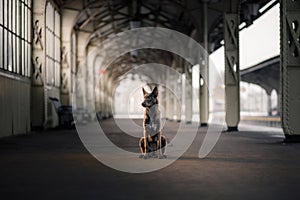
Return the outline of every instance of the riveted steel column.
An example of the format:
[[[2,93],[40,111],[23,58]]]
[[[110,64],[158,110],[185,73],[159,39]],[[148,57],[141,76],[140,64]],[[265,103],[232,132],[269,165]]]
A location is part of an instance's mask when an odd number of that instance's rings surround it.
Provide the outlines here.
[[[74,80],[72,80],[72,67],[74,68],[72,65],[72,37],[73,25],[79,12],[77,11],[72,10],[68,9],[62,9],[61,16],[61,25],[62,23],[61,30],[62,45],[61,66],[61,86],[60,91],[61,101],[62,105],[71,105],[72,103],[72,98],[71,100],[72,92],[71,85]]]
[[[281,118],[282,116],[282,124],[284,132],[286,137],[286,141],[300,141],[300,125],[299,121],[300,119],[299,115],[300,111],[300,88],[299,90],[300,82],[300,16],[300,2],[292,0],[281,0],[280,12],[281,32],[281,95],[282,99],[281,103],[282,107]]]
[[[33,67],[31,78],[31,127],[41,127],[43,126],[47,116],[46,112],[47,112],[46,108],[47,104],[46,105],[47,100],[45,96],[46,78],[45,70],[46,72],[45,63],[45,47],[46,43],[45,38],[46,34],[45,33],[45,17],[46,9],[45,11],[46,4],[45,0],[39,1],[33,1],[32,7],[32,11],[33,17],[32,16],[33,31],[32,29],[34,40],[32,43],[32,58],[33,64],[32,69]]]
[[[78,68],[77,75],[77,85],[76,83],[77,89],[77,94],[76,92],[77,98],[77,105],[78,109],[86,109],[86,77],[87,73],[86,64],[86,54],[87,56],[86,49],[86,41],[88,40],[89,34],[81,31],[78,31],[77,36],[77,63],[78,65],[77,70]]]
[[[226,122],[228,127],[228,131],[238,131],[238,126],[240,119],[240,75],[239,70],[240,72],[239,59],[239,1],[237,0],[225,1],[224,26],[224,31],[225,53],[225,84],[226,106]]]
[[[200,125],[203,126],[207,126],[208,122],[209,114],[209,99],[208,88],[209,82],[208,78],[209,68],[209,61],[208,57],[209,53],[208,46],[208,35],[207,14],[207,3],[203,2],[203,17],[204,31],[203,35],[204,47],[207,52],[208,53],[204,53],[204,62],[200,64],[200,68],[199,85],[199,93],[200,99],[199,103]]]
[[[191,66],[185,63],[184,72],[185,70],[185,120],[187,124],[190,124],[192,121],[192,103],[193,93],[191,85],[192,85],[192,71]]]

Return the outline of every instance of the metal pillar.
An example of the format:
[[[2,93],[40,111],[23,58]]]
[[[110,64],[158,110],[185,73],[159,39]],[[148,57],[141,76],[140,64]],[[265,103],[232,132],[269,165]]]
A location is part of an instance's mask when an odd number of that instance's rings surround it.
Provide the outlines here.
[[[168,93],[169,91],[169,98],[168,103],[169,107],[168,112],[169,110],[169,120],[173,121],[174,119],[174,99],[175,97],[173,91],[174,93],[174,85],[173,80],[174,82],[174,78],[171,74],[169,81],[170,81],[170,87]]]
[[[90,35],[87,33],[80,31],[78,31],[77,36],[78,39],[77,44],[77,61],[78,65],[77,70],[78,68],[77,77],[77,82],[76,86],[77,92],[77,98],[76,100],[78,109],[82,109],[85,110],[86,108],[86,76],[87,74],[85,58],[86,60],[86,42],[88,39]]]
[[[163,110],[162,114],[161,112],[162,116],[160,116],[164,119],[168,118],[167,117],[167,112],[166,114],[167,108],[166,109],[167,105],[167,97],[166,99],[167,92],[167,88],[165,86],[161,86],[160,93],[161,93],[160,97],[161,99],[159,103],[160,103],[163,109]]]
[[[172,120],[173,119],[173,115],[172,111],[173,107],[172,104],[173,106],[172,97],[172,84],[171,86],[172,79],[170,73],[169,69],[168,71],[167,69],[166,80],[166,102],[167,102],[166,106],[165,110],[166,108],[166,117],[168,120]]]
[[[193,95],[192,86],[192,72],[191,67],[186,64],[185,64],[184,68],[185,74],[185,120],[187,124],[190,124],[192,121],[192,99]]]
[[[77,11],[72,10],[68,9],[62,9],[61,16],[62,20],[61,21],[61,35],[62,43],[61,48],[62,46],[61,65],[61,84],[60,93],[61,101],[62,105],[71,105],[72,103],[72,88],[71,90],[73,80],[72,79],[72,51],[72,36],[71,38],[73,27],[73,22],[76,18],[79,12]]]
[[[33,67],[31,79],[32,84],[31,85],[31,123],[32,127],[42,127],[45,119],[45,99],[44,97],[45,93],[44,88],[46,84],[45,77],[46,77],[45,72],[45,28],[44,30],[45,24],[45,13],[46,1],[38,1],[40,2],[33,1],[33,30],[35,41],[32,46],[32,53]]]
[[[201,70],[200,68],[199,83],[199,94],[200,98],[199,105],[199,113],[200,125],[203,126],[207,126],[208,122],[209,114],[209,97],[208,90],[209,82],[208,78],[209,68],[209,60],[208,55],[209,57],[208,40],[208,35],[207,14],[207,3],[203,2],[203,14],[204,34],[203,32],[204,39],[204,47],[207,52],[208,53],[204,53],[204,62],[200,64]]]
[[[271,94],[267,93],[267,97],[268,101],[267,102],[268,116],[272,116],[272,104],[271,93],[269,93]]]
[[[177,94],[178,94],[177,98],[175,102],[176,114],[176,118],[177,122],[181,122],[181,110],[182,98],[181,100],[182,96],[182,81],[181,76],[179,80],[177,80],[176,84],[175,88],[176,86]]]
[[[300,125],[299,121],[300,105],[300,92],[299,88],[300,82],[300,44],[299,40],[300,36],[300,2],[292,0],[281,0],[280,12],[281,32],[281,87],[282,85],[281,92],[282,102],[281,100],[282,110],[281,114],[282,120],[282,124],[286,139],[286,141],[300,141]]]
[[[226,10],[224,14],[224,25],[225,59],[225,84],[226,106],[226,122],[228,127],[228,131],[237,131],[240,118],[240,77],[239,70],[240,72],[239,59],[239,1],[237,0],[225,1],[226,6]]]

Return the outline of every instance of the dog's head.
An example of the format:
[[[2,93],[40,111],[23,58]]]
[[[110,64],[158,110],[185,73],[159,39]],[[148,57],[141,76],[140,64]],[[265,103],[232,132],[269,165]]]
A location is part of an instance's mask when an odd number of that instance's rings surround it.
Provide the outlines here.
[[[158,97],[158,90],[156,86],[151,93],[147,93],[144,89],[145,88],[142,88],[144,97],[144,101],[142,102],[142,106],[148,108],[149,108],[154,105],[157,104],[158,104],[157,95]]]

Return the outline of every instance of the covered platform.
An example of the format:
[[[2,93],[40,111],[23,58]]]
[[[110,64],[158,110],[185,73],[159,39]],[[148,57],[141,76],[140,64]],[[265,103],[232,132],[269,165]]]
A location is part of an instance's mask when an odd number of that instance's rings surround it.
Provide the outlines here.
[[[296,199],[300,199],[298,190],[300,183],[300,114],[300,42],[300,2],[292,0],[0,0],[0,199],[106,199]],[[247,70],[242,71],[240,52],[241,30],[246,30],[274,8],[278,8],[280,27],[277,41],[281,46],[279,56],[266,60]],[[283,128],[248,125],[244,123],[241,108],[241,93],[240,82],[247,79],[261,85],[266,91],[277,90],[281,116],[253,118],[259,122],[277,121]],[[167,159],[140,159],[139,140],[149,129],[157,135],[161,129],[168,140]],[[147,109],[156,108],[154,115],[147,115],[148,127],[142,127],[143,108],[141,104],[145,97],[150,98]],[[216,66],[211,61],[211,55],[223,48],[223,61]],[[138,170],[121,170],[111,167],[116,163],[138,168]],[[142,171],[146,168],[156,167],[156,163],[169,164],[153,170]],[[263,105],[267,99],[261,99],[248,104]],[[115,120],[118,116],[127,116],[117,124]],[[116,157],[111,150],[111,146],[119,150]],[[92,129],[100,125],[104,132]],[[97,158],[105,156],[105,163]],[[254,53],[253,49],[247,51],[247,55]],[[153,91],[150,96],[143,91]],[[266,68],[273,73],[267,75]],[[270,23],[275,21],[272,17]]]
[[[283,199],[299,199],[300,195],[297,191],[300,183],[299,165],[300,144],[294,143],[282,143],[284,135],[281,129],[275,128],[261,128],[259,132],[241,124],[239,132],[223,133],[213,151],[204,159],[198,159],[199,146],[208,128],[200,128],[194,142],[185,154],[171,165],[161,170],[149,173],[137,174],[123,173],[110,168],[97,161],[83,146],[75,130],[51,130],[23,136],[3,138],[0,141],[0,170],[1,184],[0,191],[2,199],[157,199]],[[106,135],[122,148],[138,151],[137,138],[126,139],[126,134],[115,125],[113,119],[101,121],[102,129],[109,129]],[[170,138],[175,134],[179,123],[168,121],[163,130],[166,136]],[[135,120],[136,124],[141,124],[142,120]]]

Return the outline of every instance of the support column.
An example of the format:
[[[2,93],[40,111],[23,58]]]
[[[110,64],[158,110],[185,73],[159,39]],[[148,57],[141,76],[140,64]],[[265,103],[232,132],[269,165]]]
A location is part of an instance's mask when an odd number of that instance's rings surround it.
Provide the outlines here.
[[[267,97],[268,99],[267,104],[268,112],[268,116],[272,116],[272,104],[271,93],[267,93]]]
[[[169,77],[169,85],[170,87],[168,91],[169,93],[168,105],[169,105],[168,111],[169,115],[168,113],[169,116],[168,117],[170,121],[173,121],[174,120],[173,115],[174,117],[174,99],[175,97],[173,93],[174,91],[174,78],[171,74]]]
[[[77,35],[78,40],[77,43],[77,61],[78,65],[77,70],[78,68],[77,75],[77,85],[76,83],[77,97],[76,99],[77,103],[77,108],[80,109],[86,109],[86,61],[86,42],[90,34],[83,32],[79,31]]]
[[[286,141],[300,141],[300,125],[299,121],[300,105],[300,92],[299,88],[300,82],[300,44],[299,40],[300,36],[300,2],[292,0],[281,0],[280,12],[281,32],[281,82],[282,88],[281,92],[282,102],[281,100],[282,109],[281,116],[282,120],[282,124],[286,139]]]
[[[89,55],[86,59],[86,103],[87,103],[86,107],[89,114],[91,120],[94,120],[96,115],[94,114],[96,113],[95,106],[96,101],[95,100],[95,86],[96,88],[95,81],[95,75],[96,77],[95,70],[95,65],[96,55],[94,52],[96,51],[96,47],[93,47],[89,46],[87,50],[87,55]]]
[[[166,119],[170,119],[170,113],[169,111],[170,107],[168,102],[170,101],[170,90],[169,85],[170,77],[170,73],[168,69],[166,73],[165,86],[166,86],[165,89],[165,99],[166,103],[165,108],[165,113]]]
[[[209,111],[209,96],[208,92],[209,82],[208,78],[209,70],[209,62],[208,35],[207,14],[207,4],[205,1],[203,4],[203,20],[204,30],[203,34],[204,38],[203,37],[204,44],[204,48],[206,51],[204,54],[204,62],[200,64],[199,86],[199,94],[200,98],[199,103],[199,113],[200,125],[204,127],[208,125]]]
[[[32,56],[33,64],[32,69],[31,100],[31,127],[42,127],[44,124],[46,114],[45,107],[45,88],[46,84],[45,67],[45,14],[46,1],[42,0],[40,1],[34,1],[33,4],[33,33],[32,52]]]
[[[225,85],[226,107],[226,120],[228,131],[237,131],[240,118],[240,78],[239,53],[239,0],[233,0],[227,1],[225,3],[226,10],[224,14],[224,31],[225,53]]]
[[[72,95],[71,97],[72,88],[71,90],[72,84],[71,86],[73,80],[72,79],[72,68],[71,64],[72,56],[71,52],[72,46],[72,38],[71,38],[73,27],[74,22],[79,12],[77,11],[72,10],[68,9],[64,9],[62,10],[61,19],[62,17],[61,23],[62,27],[61,28],[62,47],[61,64],[61,92],[60,90],[61,101],[62,105],[72,105]]]
[[[177,97],[174,103],[175,103],[176,113],[176,118],[177,122],[181,122],[181,110],[182,98],[181,100],[182,96],[182,90],[181,85],[182,87],[182,81],[181,76],[179,80],[177,80],[175,87],[177,91],[178,96]]]
[[[192,122],[192,99],[193,95],[192,86],[192,73],[191,66],[190,66],[186,64],[185,65],[184,69],[185,73],[185,120],[187,124],[193,123]]]
[[[166,99],[167,92],[167,88],[165,86],[161,86],[160,93],[161,99],[159,103],[160,103],[163,109],[160,111],[162,111],[161,113],[161,117],[164,119],[168,118],[167,117],[167,112],[166,114],[167,108],[166,109],[167,105],[167,97]]]

